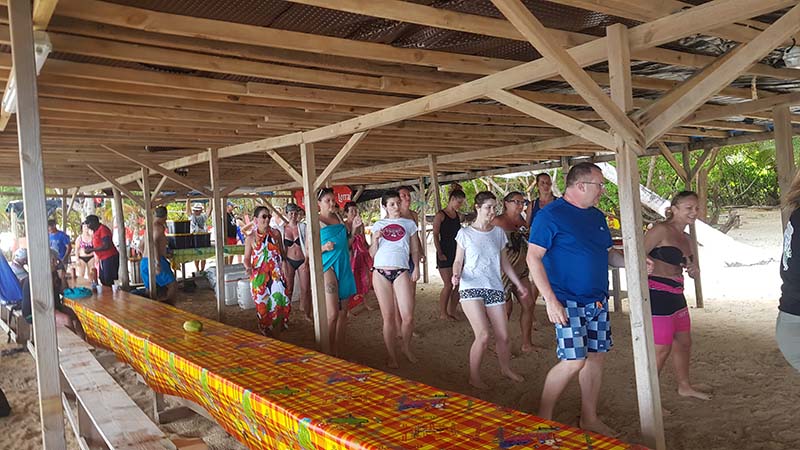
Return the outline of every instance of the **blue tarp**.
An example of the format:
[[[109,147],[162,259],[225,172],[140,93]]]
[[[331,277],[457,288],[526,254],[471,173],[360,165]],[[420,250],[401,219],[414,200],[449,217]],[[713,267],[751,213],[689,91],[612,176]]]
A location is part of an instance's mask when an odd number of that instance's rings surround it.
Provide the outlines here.
[[[9,304],[19,303],[22,299],[23,296],[20,284],[16,276],[8,263],[4,257],[0,256],[0,301]]]

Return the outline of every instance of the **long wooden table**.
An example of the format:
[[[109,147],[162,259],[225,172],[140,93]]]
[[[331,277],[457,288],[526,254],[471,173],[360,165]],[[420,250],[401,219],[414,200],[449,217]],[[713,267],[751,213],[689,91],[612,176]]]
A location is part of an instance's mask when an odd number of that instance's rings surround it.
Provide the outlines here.
[[[226,431],[250,448],[290,449],[495,449],[500,448],[623,449],[642,448],[463,395],[438,389],[393,375],[209,320],[169,306],[123,292],[104,291],[88,299],[64,301],[77,314],[91,342],[108,348],[137,371],[154,390],[188,399],[204,407]],[[204,325],[202,332],[185,332],[182,326],[185,320],[201,320]]]

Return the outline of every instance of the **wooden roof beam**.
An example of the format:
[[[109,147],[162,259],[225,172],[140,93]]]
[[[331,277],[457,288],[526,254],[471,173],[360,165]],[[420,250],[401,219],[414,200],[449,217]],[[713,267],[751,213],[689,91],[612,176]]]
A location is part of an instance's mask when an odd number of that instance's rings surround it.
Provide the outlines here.
[[[661,135],[694,111],[715,93],[738,77],[743,70],[762,58],[771,51],[800,29],[800,5],[796,5],[779,19],[762,32],[753,40],[730,51],[728,56],[722,58],[720,63],[711,66],[676,89],[684,94],[666,107],[664,111],[642,126],[648,143],[656,141]]]
[[[177,184],[201,193],[211,198],[211,191],[200,185],[188,181],[184,178],[155,164],[131,156],[125,153],[115,149],[107,145],[101,144],[100,146],[108,151],[151,171],[163,176]]]
[[[32,16],[33,30],[46,30],[58,2],[59,0],[34,0]],[[4,131],[12,114],[0,108],[0,132]],[[11,79],[10,74],[6,81],[6,85],[3,91],[4,92],[9,89]],[[13,67],[11,67],[11,73],[14,73]],[[10,40],[7,45],[11,45]]]
[[[314,191],[320,189],[331,175],[352,152],[359,143],[366,137],[369,132],[365,131],[354,134],[337,154],[334,158],[317,178],[314,184]]]
[[[429,112],[436,111],[473,100],[495,90],[512,88],[557,75],[556,71],[548,61],[539,59],[447,90],[356,118],[302,133],[295,133],[220,149],[220,157],[228,157],[294,145],[298,145],[302,142],[317,142],[406,120]],[[630,30],[629,37],[632,53],[673,41],[688,34],[696,33],[739,20],[768,12],[783,6],[786,1],[772,0],[737,0],[732,8],[731,0],[716,0],[649,23],[640,25]],[[599,39],[573,48],[568,51],[578,63],[584,66],[606,61],[606,38]],[[205,152],[191,157],[176,159],[162,166],[172,168],[204,162],[207,157]]]
[[[268,150],[267,153],[294,181],[300,184],[304,183],[303,182],[303,177],[290,163],[274,150]]]
[[[503,90],[487,94],[489,98],[521,111],[531,116],[544,121],[563,130],[614,151],[615,145],[613,137],[605,131],[560,113],[551,109],[529,101]]]
[[[129,190],[112,178],[108,176],[101,171],[90,164],[87,164],[86,166],[104,180],[123,193],[138,205],[144,209],[144,203],[142,199],[138,196],[134,194]],[[81,189],[82,191],[86,190]]]

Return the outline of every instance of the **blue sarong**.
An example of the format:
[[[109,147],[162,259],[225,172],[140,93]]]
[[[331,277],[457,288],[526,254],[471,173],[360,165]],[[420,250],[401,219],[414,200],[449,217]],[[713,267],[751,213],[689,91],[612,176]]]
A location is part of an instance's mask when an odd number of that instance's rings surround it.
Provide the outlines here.
[[[352,271],[348,243],[347,232],[344,224],[336,224],[324,227],[320,229],[321,243],[323,245],[327,242],[333,242],[335,249],[328,251],[323,251],[321,257],[324,272],[332,268],[338,281],[338,291],[339,301],[344,300],[356,294],[357,290],[354,276]]]

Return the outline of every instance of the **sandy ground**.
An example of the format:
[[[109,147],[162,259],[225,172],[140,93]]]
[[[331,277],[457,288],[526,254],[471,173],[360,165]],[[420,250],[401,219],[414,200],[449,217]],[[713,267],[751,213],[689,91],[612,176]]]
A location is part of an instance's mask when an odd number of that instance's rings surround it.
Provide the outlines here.
[[[776,254],[776,261],[757,267],[727,267],[714,257],[714,249],[701,248],[705,309],[692,311],[694,346],[692,372],[694,381],[712,386],[715,398],[706,402],[678,397],[671,367],[666,368],[661,381],[663,405],[673,413],[664,419],[669,449],[797,449],[800,436],[797,420],[800,414],[800,377],[784,361],[774,342],[774,324],[780,285],[777,262],[781,245],[780,217],[776,210],[741,209],[742,226],[729,234],[737,240]],[[526,382],[517,384],[501,378],[495,357],[489,353],[483,364],[484,380],[494,387],[488,392],[475,391],[467,382],[467,353],[473,338],[468,322],[441,322],[436,319],[436,304],[441,284],[437,274],[432,274],[430,285],[419,284],[416,316],[420,335],[413,345],[420,362],[415,366],[405,363],[392,373],[448,390],[458,391],[519,410],[536,413],[545,372],[556,362],[553,333],[541,304],[537,306],[536,342],[545,349],[531,354],[517,355],[512,362],[513,369],[525,376]],[[608,358],[601,399],[601,416],[629,442],[640,441],[629,319],[625,300],[622,313],[611,314],[615,348]],[[0,383],[14,408],[14,416],[0,420],[0,448],[40,448],[34,364],[26,353],[0,359]],[[348,359],[385,371],[385,352],[381,336],[380,312],[365,311],[350,320]],[[211,449],[243,448],[214,423],[197,416],[162,427],[171,436],[202,436]],[[108,369],[144,410],[148,405],[148,389],[137,383],[131,370],[117,363]],[[204,288],[193,294],[185,294],[178,306],[210,318],[215,315],[213,294]],[[295,310],[284,340],[313,349],[313,327]],[[580,402],[576,382],[564,394],[554,419],[573,425],[577,424]],[[228,322],[250,330],[256,330],[254,312],[227,307]],[[511,329],[516,354],[519,346],[518,308],[512,318]]]

